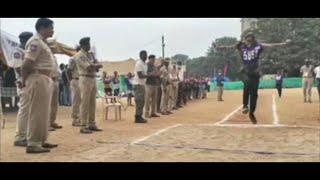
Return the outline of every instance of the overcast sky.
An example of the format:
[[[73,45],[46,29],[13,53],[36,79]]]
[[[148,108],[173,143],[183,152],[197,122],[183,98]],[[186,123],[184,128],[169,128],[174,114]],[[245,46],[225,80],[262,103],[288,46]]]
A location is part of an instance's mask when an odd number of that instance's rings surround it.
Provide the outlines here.
[[[112,60],[114,61],[125,60],[129,58],[138,58],[139,51],[143,49],[147,50],[149,54],[154,54],[161,57],[161,36],[165,35],[165,55],[170,57],[178,53],[187,54],[190,58],[204,56],[213,39],[225,36],[229,36],[239,38],[241,30],[240,18],[52,18],[54,21],[55,32],[54,36],[58,41],[73,47],[78,43],[80,38],[86,36],[91,37],[92,45],[96,45],[97,55],[99,60]],[[1,18],[0,28],[9,33],[16,36],[23,31],[35,31],[34,26],[37,18]],[[64,62],[67,57],[60,57]]]

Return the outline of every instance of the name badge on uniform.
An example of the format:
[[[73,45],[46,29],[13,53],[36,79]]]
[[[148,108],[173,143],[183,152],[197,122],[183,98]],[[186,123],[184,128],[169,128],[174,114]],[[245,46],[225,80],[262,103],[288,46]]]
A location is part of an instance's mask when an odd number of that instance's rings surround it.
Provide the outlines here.
[[[36,52],[38,48],[38,46],[37,45],[33,45],[33,43],[30,47],[30,49],[32,52]]]
[[[16,52],[14,54],[14,58],[16,59],[20,59],[21,57],[20,53]]]

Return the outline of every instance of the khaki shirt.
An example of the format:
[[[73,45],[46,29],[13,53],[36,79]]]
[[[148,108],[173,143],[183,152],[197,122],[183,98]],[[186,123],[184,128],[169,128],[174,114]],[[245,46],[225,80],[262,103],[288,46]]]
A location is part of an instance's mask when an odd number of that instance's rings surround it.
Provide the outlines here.
[[[53,73],[52,71],[52,76],[50,77],[56,78],[60,76],[59,70],[59,66],[57,60],[55,56],[53,56],[54,64]]]
[[[312,75],[313,69],[314,67],[311,65],[310,64],[308,68],[306,65],[303,65],[300,70],[301,74],[302,72],[302,77],[305,78],[311,78],[314,76]]]
[[[78,71],[79,76],[96,76],[96,71],[94,70],[90,70],[86,69],[91,65],[95,63],[94,62],[92,58],[92,56],[88,55],[90,54],[84,51],[85,50],[81,50],[76,54],[75,53],[74,58],[76,62],[76,64]]]
[[[173,69],[174,68],[170,69],[170,79],[175,81],[178,80],[178,71]]]
[[[165,85],[170,82],[170,78],[169,69],[166,68],[166,66],[162,66],[160,69],[161,73],[162,72],[161,76],[160,76],[162,80],[162,84]]]
[[[49,70],[54,71],[54,57],[49,47],[46,43],[42,36],[39,34],[37,34],[30,38],[26,44],[26,49],[24,58],[30,60],[34,62],[34,66],[33,69],[38,70]]]
[[[21,80],[21,75],[20,77],[21,72],[18,72],[16,68],[21,68],[21,67],[23,63],[24,54],[24,50],[22,48],[18,47],[14,50],[13,55],[14,62],[13,67],[15,68],[14,72],[15,71],[16,78],[17,80]]]
[[[70,70],[72,74],[72,78],[79,78],[79,74],[76,63],[75,58],[75,56],[74,56],[69,60],[69,64],[68,67]]]

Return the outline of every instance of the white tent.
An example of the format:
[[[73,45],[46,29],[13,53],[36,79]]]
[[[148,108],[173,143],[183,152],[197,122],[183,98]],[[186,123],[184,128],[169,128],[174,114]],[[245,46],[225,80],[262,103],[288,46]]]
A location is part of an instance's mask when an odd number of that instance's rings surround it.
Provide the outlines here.
[[[7,66],[12,67],[18,67],[21,65],[15,64],[13,56],[14,50],[18,45],[19,47],[19,42],[18,38],[2,30],[1,29],[0,40],[0,60],[4,62]],[[64,54],[68,56],[72,56],[76,54],[76,50],[73,48],[64,44],[58,42],[54,39],[48,39],[47,41],[54,54]]]
[[[1,30],[0,39],[0,60],[5,62],[3,63],[7,65],[10,67],[14,67],[16,66],[14,62],[13,54],[16,47],[19,46],[19,42],[18,38],[6,32]]]

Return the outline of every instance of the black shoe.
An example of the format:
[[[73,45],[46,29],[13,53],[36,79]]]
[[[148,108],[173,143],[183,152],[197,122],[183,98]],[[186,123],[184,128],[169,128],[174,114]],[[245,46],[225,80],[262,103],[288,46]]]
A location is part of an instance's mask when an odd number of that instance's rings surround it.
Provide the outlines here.
[[[170,115],[166,112],[161,112],[162,115]]]
[[[27,145],[27,141],[25,140],[21,141],[16,141],[14,142],[14,146],[22,147],[26,147]]]
[[[155,114],[151,114],[151,117],[161,117],[159,115]]]
[[[179,108],[174,107],[171,109],[176,110]]]
[[[50,152],[50,150],[42,147],[34,146],[27,146],[26,149],[26,153],[46,153]]]
[[[52,125],[51,123],[51,127],[57,129],[61,129],[63,127],[55,123],[53,123]]]
[[[59,146],[56,144],[45,143],[41,146],[44,148],[50,148],[48,149],[54,148]]]
[[[94,133],[92,131],[87,128],[81,128],[80,131],[80,133],[85,134],[89,134]]]
[[[257,124],[257,122],[256,118],[253,113],[249,113],[249,117],[250,119],[253,124]]]
[[[242,112],[243,114],[247,114],[249,111],[248,107],[243,107]]]
[[[89,130],[94,131],[102,131],[102,129],[100,129],[96,126],[91,126],[93,127],[89,127]]]
[[[147,121],[145,120],[136,120],[135,123],[147,123]]]
[[[136,116],[135,124],[136,123],[147,123],[147,120],[145,119],[141,116]]]

